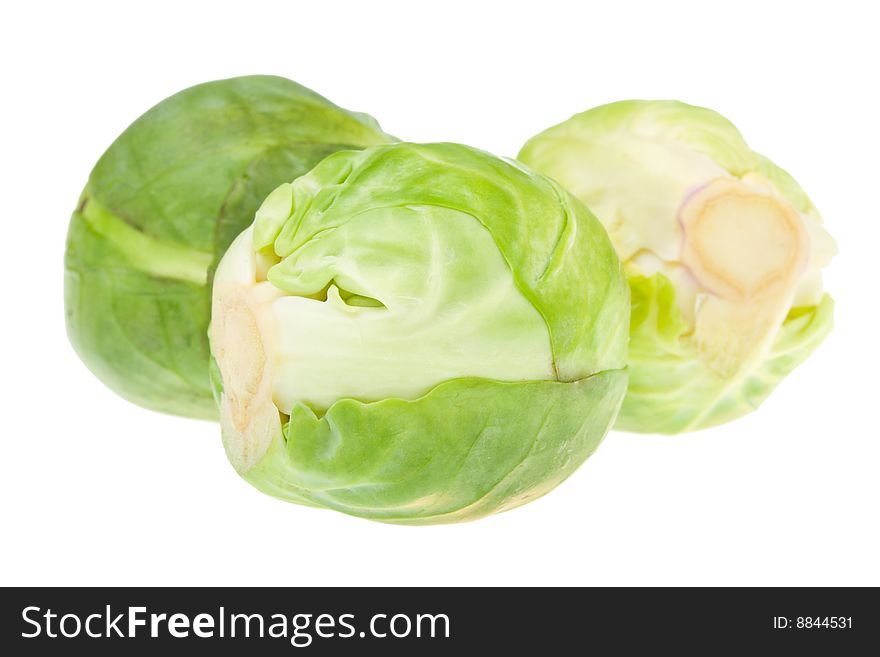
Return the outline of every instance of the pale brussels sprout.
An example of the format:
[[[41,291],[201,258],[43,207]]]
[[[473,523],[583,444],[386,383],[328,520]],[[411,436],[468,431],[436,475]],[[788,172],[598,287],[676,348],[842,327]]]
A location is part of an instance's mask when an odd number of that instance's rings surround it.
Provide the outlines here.
[[[832,325],[832,300],[823,292],[821,272],[836,252],[835,243],[824,229],[818,211],[790,175],[749,148],[734,126],[715,111],[672,101],[625,101],[602,106],[575,116],[529,140],[518,159],[560,182],[595,212],[607,229],[628,274],[632,297],[629,389],[615,428],[629,431],[675,433],[728,422],[756,408],[787,373],[804,360],[828,333]]]
[[[628,292],[622,269],[603,228],[587,209],[552,181],[511,162],[458,144],[400,144],[332,154],[306,175],[273,190],[257,213],[255,222],[236,239],[220,262],[214,282],[211,345],[217,368],[224,448],[236,470],[254,486],[281,499],[389,522],[432,523],[471,519],[524,504],[557,486],[595,450],[616,416],[626,386],[625,357],[629,313]]]
[[[157,104],[126,129],[96,163],[70,222],[65,262],[65,300],[68,335],[79,356],[98,378],[123,397],[142,406],[169,413],[202,418],[217,418],[208,372],[210,359],[207,335],[210,313],[210,279],[214,265],[235,236],[251,223],[257,206],[275,186],[306,172],[329,153],[391,141],[370,117],[341,109],[308,89],[280,77],[252,76],[212,82],[189,88]]]

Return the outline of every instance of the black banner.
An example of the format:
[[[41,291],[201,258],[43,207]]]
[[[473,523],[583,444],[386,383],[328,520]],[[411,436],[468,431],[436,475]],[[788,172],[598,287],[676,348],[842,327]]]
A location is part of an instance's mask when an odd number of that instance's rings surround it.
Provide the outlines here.
[[[458,649],[510,650],[514,654],[552,654],[577,651],[618,654],[647,648],[669,650],[676,654],[717,654],[718,650],[768,651],[847,655],[880,647],[880,604],[876,589],[805,588],[785,589],[546,589],[458,589],[276,588],[270,589],[64,588],[2,589],[0,649],[7,655],[33,654],[52,655],[78,649],[95,656],[127,654],[142,647],[169,655],[190,655],[199,650],[255,655],[313,654],[333,655],[380,651],[390,655],[447,655]]]

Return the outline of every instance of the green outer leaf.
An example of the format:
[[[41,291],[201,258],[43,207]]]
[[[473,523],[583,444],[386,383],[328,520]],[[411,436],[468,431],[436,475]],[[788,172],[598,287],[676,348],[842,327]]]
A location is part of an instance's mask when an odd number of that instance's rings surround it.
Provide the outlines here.
[[[551,346],[546,322],[516,286],[510,270],[484,225],[468,214],[432,204],[369,208],[349,217],[345,224],[325,229],[268,271],[268,282],[291,297],[318,297],[331,285],[345,292],[345,304],[331,293],[329,302],[300,303],[295,314],[278,309],[273,313],[284,336],[275,340],[273,400],[282,412],[289,412],[293,399],[307,403],[317,411],[346,396],[369,402],[391,397],[414,398],[446,379],[470,376],[509,381],[554,379]],[[354,312],[352,299],[371,299],[380,312]]]
[[[206,83],[187,89],[158,104],[134,122],[105,152],[92,172],[78,210],[71,219],[65,261],[65,295],[68,335],[81,360],[113,391],[141,406],[179,415],[212,419],[217,416],[208,381],[210,291],[207,284],[215,263],[235,236],[249,224],[262,200],[277,184],[300,176],[331,152],[344,148],[359,148],[391,140],[370,117],[341,109],[315,93],[291,81],[273,76],[250,76]]]
[[[547,148],[546,141],[573,142],[609,137],[617,132],[669,143],[677,142],[706,155],[732,174],[739,176],[754,168],[755,156],[735,126],[723,116],[713,110],[673,100],[648,101],[644,100],[626,100],[599,106],[575,115],[563,122],[546,130],[529,140],[523,147],[518,157],[526,163],[533,161],[538,153]]]
[[[688,340],[688,328],[675,302],[675,291],[670,281],[660,273],[650,277],[634,276],[630,278],[632,297],[632,318],[629,363],[630,381],[628,391],[615,428],[620,430],[671,434],[713,426],[735,419],[757,408],[783,378],[808,357],[831,330],[833,322],[833,302],[827,294],[816,307],[791,309],[769,354],[761,363],[738,378],[721,378],[703,364]]]
[[[510,509],[543,495],[567,478],[597,447],[614,420],[626,387],[626,371],[607,371],[581,380],[567,383],[548,381],[510,383],[471,378],[446,381],[417,400],[388,399],[370,404],[348,399],[338,401],[320,419],[304,405],[295,407],[283,436],[277,437],[260,463],[245,474],[245,479],[264,492],[287,501],[331,508],[349,514],[393,523],[426,524],[476,519],[497,511]]]
[[[117,243],[97,232],[81,213],[75,213],[69,228],[65,276],[65,307],[68,333],[79,356],[94,374],[110,388],[131,402],[163,412],[207,419],[217,416],[205,372],[205,364],[209,356],[204,320],[210,314],[210,301],[205,285],[182,279],[162,278],[123,264],[128,261],[128,252],[119,249]]]
[[[628,325],[626,289],[621,267],[603,227],[588,209],[552,181],[517,164],[459,144],[399,144],[380,146],[358,153],[339,153],[331,156],[294,184],[294,210],[287,222],[267,233],[259,221],[254,228],[260,242],[270,242],[277,228],[281,229],[274,242],[275,252],[284,258],[322,231],[341,224],[368,208],[415,205],[447,207],[473,216],[489,231],[511,270],[519,289],[546,321],[559,380],[575,380],[624,365]]]
[[[244,173],[236,181],[224,199],[216,224],[214,243],[215,262],[211,268],[212,272],[230,244],[253,220],[256,211],[271,192],[280,184],[305,174],[326,157],[339,151],[358,150],[363,146],[332,143],[292,144],[280,146],[266,151],[249,163]]]
[[[152,237],[207,251],[214,249],[216,215],[229,192],[246,173],[252,162],[275,148],[306,144],[350,144],[362,147],[390,141],[373,121],[342,109],[313,92],[287,79],[270,76],[250,76],[206,83],[185,90],[159,103],[128,127],[100,159],[89,177],[91,188],[106,207]]]
[[[207,284],[208,272],[214,255],[175,244],[156,240],[135,228],[119,217],[112,214],[95,199],[87,186],[78,210],[75,214],[76,219],[88,224],[92,232],[112,244],[121,259],[128,263],[132,268],[152,277],[178,280],[192,283],[198,286]]]

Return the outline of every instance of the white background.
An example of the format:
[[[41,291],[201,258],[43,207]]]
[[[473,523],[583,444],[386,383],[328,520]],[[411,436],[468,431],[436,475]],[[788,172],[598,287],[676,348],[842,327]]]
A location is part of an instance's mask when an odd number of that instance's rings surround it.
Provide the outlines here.
[[[424,3],[154,2],[145,3],[5,3],[0,20],[2,209],[0,327],[1,356],[0,584],[215,585],[516,585],[747,585],[879,585],[880,371],[880,162],[877,21],[870,2],[645,2]],[[390,133],[412,141],[453,140],[512,156],[527,137],[591,106],[627,97],[675,98],[716,108],[738,125],[752,146],[794,173],[818,205],[842,252],[828,271],[827,286],[837,300],[837,328],[811,359],[788,378],[758,412],[722,428],[676,437],[611,434],[595,456],[558,490],[524,508],[470,524],[421,528],[389,526],[274,501],[251,488],[228,467],[215,425],[142,411],[108,392],[83,366],[67,343],[63,325],[62,262],[67,219],[94,162],[117,134],[142,112],[171,93],[202,81],[251,73],[273,73],[294,79],[345,107],[372,113]]]

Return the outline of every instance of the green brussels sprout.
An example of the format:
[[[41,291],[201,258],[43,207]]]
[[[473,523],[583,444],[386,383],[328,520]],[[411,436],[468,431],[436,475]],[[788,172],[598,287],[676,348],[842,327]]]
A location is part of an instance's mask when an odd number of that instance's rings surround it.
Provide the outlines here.
[[[517,164],[459,144],[396,144],[330,155],[306,175],[273,190],[256,214],[255,222],[234,241],[220,263],[214,281],[210,343],[217,367],[222,433],[226,452],[235,469],[253,486],[280,499],[388,522],[421,524],[468,520],[517,506],[548,492],[574,471],[596,448],[615,418],[625,391],[629,296],[621,265],[601,224],[559,185]]]
[[[632,297],[629,389],[615,428],[628,431],[674,433],[703,428],[733,420],[756,408],[794,367],[803,361],[832,329],[832,303],[822,289],[821,270],[837,251],[833,240],[823,229],[818,211],[789,174],[749,148],[735,127],[715,111],[672,101],[624,101],[598,107],[551,128],[528,141],[518,159],[560,182],[593,210],[606,227],[627,271]]]
[[[189,88],[159,103],[125,130],[96,163],[74,213],[69,228],[65,264],[65,300],[68,335],[79,356],[98,378],[123,397],[141,406],[169,413],[200,418],[217,418],[210,384],[207,330],[210,317],[210,280],[214,266],[233,239],[252,222],[258,205],[275,186],[306,172],[329,153],[390,141],[371,117],[341,109],[303,86],[279,77],[253,76],[212,82]]]

